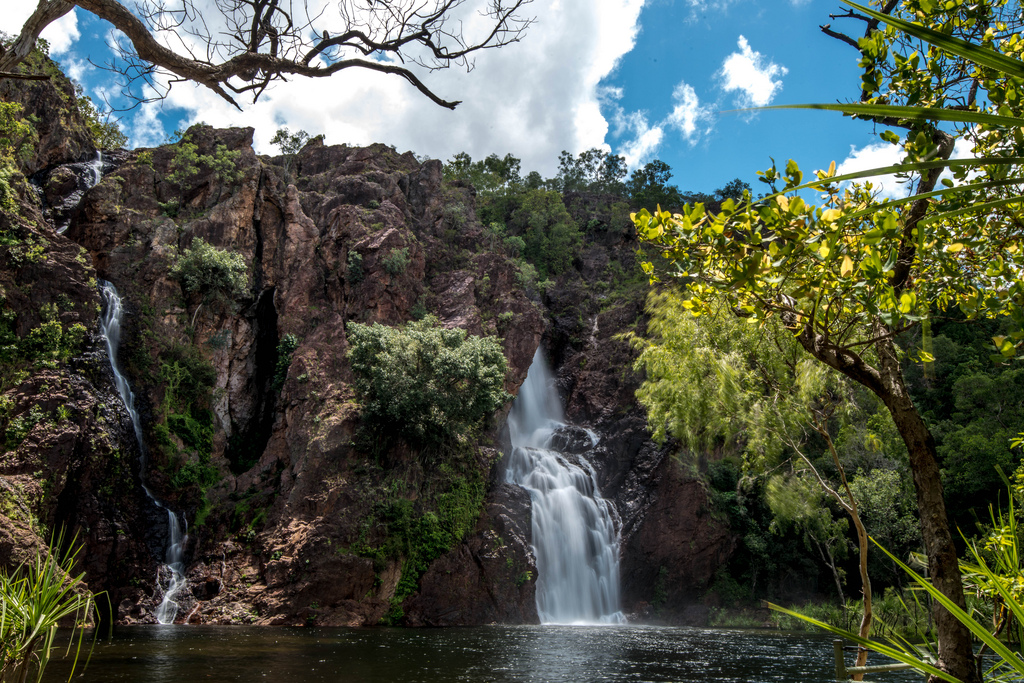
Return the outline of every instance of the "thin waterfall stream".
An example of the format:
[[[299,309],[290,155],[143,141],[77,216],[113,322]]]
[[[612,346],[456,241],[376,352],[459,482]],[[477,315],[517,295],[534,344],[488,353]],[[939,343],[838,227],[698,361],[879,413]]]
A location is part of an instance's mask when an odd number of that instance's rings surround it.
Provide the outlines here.
[[[529,491],[532,503],[532,532],[538,572],[537,607],[541,622],[547,624],[602,623],[626,623],[619,602],[619,533],[615,508],[601,496],[594,469],[586,459],[578,455],[570,457],[557,448],[559,430],[566,428],[563,411],[546,362],[538,349],[508,420],[513,451],[508,464],[507,479]],[[587,429],[593,447],[597,444],[598,436]]]
[[[187,527],[183,529],[177,515],[158,500],[146,485],[144,476],[140,475],[143,490],[154,504],[168,514],[168,545],[165,555],[165,563],[158,571],[156,583],[163,590],[163,598],[155,613],[159,624],[173,624],[178,612],[178,605],[174,600],[187,583],[184,564],[184,549],[188,538]],[[144,474],[147,463],[147,454],[138,413],[135,406],[135,397],[127,379],[120,370],[117,354],[119,346],[123,308],[121,299],[114,285],[102,280],[99,285],[106,306],[101,322],[101,332],[105,340],[116,387],[130,416],[140,453],[140,473]]]
[[[99,184],[102,179],[103,167],[103,161],[102,150],[97,150],[95,158],[89,164],[91,174],[91,178],[89,187],[92,188]]]

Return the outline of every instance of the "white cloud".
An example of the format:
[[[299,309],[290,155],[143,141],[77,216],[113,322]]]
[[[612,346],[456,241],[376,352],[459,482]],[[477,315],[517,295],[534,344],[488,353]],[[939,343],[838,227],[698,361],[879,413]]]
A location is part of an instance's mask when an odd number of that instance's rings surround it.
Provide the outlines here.
[[[601,110],[600,83],[634,46],[643,0],[603,0],[598,8],[591,0],[554,0],[527,6],[538,19],[519,43],[479,53],[472,73],[456,68],[420,76],[440,98],[462,101],[455,112],[436,106],[401,78],[359,69],[349,69],[327,79],[294,79],[270,88],[256,105],[241,99],[242,113],[209,90],[192,84],[175,84],[166,105],[188,109],[191,121],[203,120],[215,126],[251,126],[256,129],[255,142],[261,152],[276,153],[268,142],[279,127],[325,134],[327,144],[381,142],[444,160],[463,150],[476,159],[509,152],[522,159],[522,168],[553,176],[560,150],[574,152],[603,145],[610,123]],[[151,144],[153,116],[145,110],[138,125],[129,124],[133,144]],[[466,31],[478,29],[475,10],[479,3],[467,3]],[[211,22],[212,9],[203,16]]]
[[[613,135],[617,138],[627,137],[617,145],[618,151],[625,159],[630,168],[635,169],[655,157],[658,149],[665,139],[666,130],[675,129],[691,146],[712,129],[713,108],[702,104],[692,86],[683,81],[674,88],[672,97],[674,104],[672,111],[662,120],[654,124],[649,123],[647,112],[626,112],[617,102],[622,96],[621,89],[611,88],[605,90],[604,104],[610,111],[614,126]]]
[[[49,42],[51,56],[58,56],[68,51],[81,36],[78,27],[77,8],[72,10],[46,27],[39,36]],[[25,22],[31,15],[35,8],[36,3],[24,0],[12,3],[7,1],[0,15],[0,30],[10,35],[15,36],[19,35]]]
[[[836,171],[840,175],[890,166],[900,162],[902,158],[902,147],[885,142],[876,142],[860,148],[851,145],[849,156],[838,165]],[[873,176],[856,182],[871,182],[881,198],[898,199],[907,196],[909,184],[899,182],[895,176]]]
[[[713,109],[700,103],[699,99],[693,87],[682,81],[673,89],[674,108],[666,120],[667,123],[678,130],[686,140],[693,144],[704,133],[710,129],[710,122],[713,116]]]
[[[722,68],[718,74],[721,81],[721,87],[727,92],[737,92],[736,100],[738,105],[744,107],[758,107],[768,105],[782,88],[781,77],[789,72],[786,68],[768,60],[760,53],[752,50],[746,38],[741,35],[738,40],[739,52],[732,53],[724,60]]]
[[[664,138],[664,129],[660,123],[651,127],[644,112],[634,112],[627,114],[619,109],[613,120],[616,125],[616,129],[619,134],[627,132],[631,134],[631,138],[619,146],[618,152],[624,157],[629,168],[636,168],[651,159]]]

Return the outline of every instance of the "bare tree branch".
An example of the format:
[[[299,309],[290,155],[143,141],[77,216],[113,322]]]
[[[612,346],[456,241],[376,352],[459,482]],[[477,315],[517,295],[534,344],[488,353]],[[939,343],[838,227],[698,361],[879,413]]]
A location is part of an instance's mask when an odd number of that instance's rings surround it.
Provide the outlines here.
[[[518,42],[534,20],[520,13],[532,0],[487,0],[477,16],[484,18],[486,28],[475,38],[468,37],[459,18],[470,7],[469,0],[339,0],[336,11],[328,6],[314,12],[307,0],[293,4],[287,0],[209,0],[218,12],[201,11],[197,0],[140,0],[132,10],[120,0],[39,0],[39,6],[12,47],[0,59],[0,70],[11,71],[30,51],[42,29],[76,5],[111,23],[125,37],[114,46],[119,59],[105,67],[121,75],[122,93],[135,103],[163,98],[172,84],[188,80],[204,85],[238,108],[235,95],[252,94],[254,103],[271,83],[292,77],[325,78],[352,67],[400,76],[434,103],[453,110],[460,102],[445,100],[431,90],[412,66],[427,73],[457,65],[472,71],[475,52]]]

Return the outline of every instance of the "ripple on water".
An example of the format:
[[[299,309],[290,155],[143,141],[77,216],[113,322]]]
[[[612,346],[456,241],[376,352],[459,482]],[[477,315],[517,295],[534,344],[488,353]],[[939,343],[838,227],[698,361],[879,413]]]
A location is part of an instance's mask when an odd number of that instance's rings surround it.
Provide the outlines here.
[[[754,631],[686,628],[601,626],[484,627],[426,630],[162,626],[117,628],[111,642],[98,644],[84,676],[75,680],[91,683],[126,681],[152,683],[183,683],[274,680],[292,683],[437,683],[454,681],[491,683],[652,682],[748,683],[774,681],[820,683],[833,681],[832,644],[829,636]],[[886,675],[884,683],[920,682],[920,676],[904,672]],[[67,668],[58,662],[48,670],[47,681],[67,680]]]

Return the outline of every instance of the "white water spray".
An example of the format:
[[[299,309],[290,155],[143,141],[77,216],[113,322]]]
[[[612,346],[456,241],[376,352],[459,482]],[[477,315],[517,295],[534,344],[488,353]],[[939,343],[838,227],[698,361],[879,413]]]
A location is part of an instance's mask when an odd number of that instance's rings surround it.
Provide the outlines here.
[[[94,187],[99,184],[102,178],[103,164],[102,150],[97,150],[95,158],[91,161],[89,165],[91,173],[91,181],[90,188]]]
[[[538,568],[537,607],[542,623],[625,623],[619,604],[619,538],[614,507],[601,496],[592,465],[580,456],[575,463],[552,447],[552,438],[558,429],[565,426],[563,412],[547,366],[539,348],[508,419],[513,449],[507,472],[507,480],[523,487],[530,493],[532,502],[532,533]],[[596,444],[597,436],[588,430],[592,446]]]
[[[176,514],[160,502],[147,487],[143,478],[142,486],[146,494],[157,507],[168,512],[169,544],[165,554],[165,565],[158,570],[157,584],[163,591],[163,600],[154,614],[160,624],[173,624],[179,607],[174,598],[188,584],[184,572],[184,548],[188,538],[187,529],[183,530]],[[140,472],[145,472],[147,461],[147,453],[143,439],[140,420],[135,405],[135,398],[128,382],[120,370],[117,358],[123,313],[121,299],[112,283],[101,281],[101,290],[106,306],[101,323],[101,332],[105,339],[116,387],[130,416],[140,452],[141,463]],[[166,581],[161,581],[161,575],[166,575]]]

